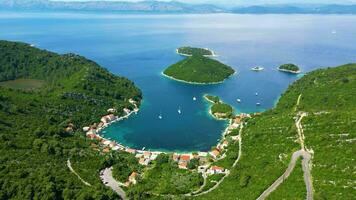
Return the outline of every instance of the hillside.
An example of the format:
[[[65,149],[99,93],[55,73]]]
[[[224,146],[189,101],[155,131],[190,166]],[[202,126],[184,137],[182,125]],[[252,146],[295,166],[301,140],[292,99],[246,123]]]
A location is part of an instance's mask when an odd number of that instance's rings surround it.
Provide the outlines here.
[[[99,121],[100,117],[105,114],[107,109],[113,107],[118,110],[117,115],[121,114],[122,108],[132,106],[127,100],[131,98],[138,102],[142,99],[140,90],[130,81],[126,78],[115,76],[95,63],[80,56],[72,54],[60,55],[32,47],[24,43],[0,41],[0,83],[7,83],[0,88],[0,199],[118,199],[117,195],[102,184],[98,175],[100,169],[126,159],[120,154],[113,152],[104,154],[95,142],[85,139],[82,127]],[[42,82],[41,86],[33,90],[22,89],[23,85],[19,84],[19,80],[31,80],[31,82]],[[91,186],[84,185],[66,166],[67,160],[71,161],[73,167]],[[15,82],[17,89],[12,87]]]
[[[216,60],[208,58],[204,56],[200,55],[195,55],[188,57],[181,61],[168,67],[168,68],[164,70],[163,74],[174,79],[191,83],[205,84],[214,83],[218,83],[223,81],[230,76],[236,72],[232,68]]]
[[[353,199],[355,195],[355,181],[354,168],[356,161],[352,158],[355,153],[356,123],[356,105],[354,98],[356,91],[356,64],[349,64],[340,67],[316,70],[308,74],[291,85],[280,99],[276,107],[249,120],[242,132],[242,156],[236,167],[231,170],[231,174],[214,190],[209,193],[198,196],[197,199],[256,199],[286,170],[291,158],[292,153],[300,149],[301,143],[295,123],[302,112],[306,114],[301,122],[301,126],[304,131],[304,137],[303,141],[306,151],[310,152],[312,156],[311,172],[314,194],[314,199]],[[300,184],[304,177],[297,177],[296,174],[301,175],[299,166],[296,166],[295,171],[280,187],[271,194],[271,199],[290,198],[297,199],[305,193],[305,184]]]

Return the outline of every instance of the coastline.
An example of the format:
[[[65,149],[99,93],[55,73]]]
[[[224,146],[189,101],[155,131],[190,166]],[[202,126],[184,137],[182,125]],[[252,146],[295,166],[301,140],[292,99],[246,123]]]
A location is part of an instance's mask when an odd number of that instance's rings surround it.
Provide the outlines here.
[[[197,82],[192,82],[179,79],[173,77],[165,74],[164,73],[162,70],[161,75],[162,75],[170,79],[180,82],[188,84],[197,85],[214,85],[223,83],[223,82],[233,76],[237,73],[236,71],[232,74],[223,80],[218,82],[203,83]]]
[[[295,71],[284,69],[277,68],[279,71],[284,72],[295,74],[299,74],[302,72],[300,70],[296,71]]]

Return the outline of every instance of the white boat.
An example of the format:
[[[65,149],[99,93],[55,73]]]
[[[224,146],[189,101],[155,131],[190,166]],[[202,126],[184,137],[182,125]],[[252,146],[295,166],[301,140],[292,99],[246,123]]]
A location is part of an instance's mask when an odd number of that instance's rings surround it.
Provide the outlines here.
[[[180,107],[178,110],[179,115],[180,114],[182,113]]]
[[[197,100],[196,97],[193,97],[193,101],[196,101]]]
[[[260,103],[256,103],[257,107],[258,106],[262,105]]]
[[[33,44],[30,45],[31,47],[35,47],[35,45]]]
[[[255,95],[258,96],[258,93],[256,91]]]
[[[241,103],[241,99],[237,99],[237,102],[240,103]]]
[[[253,71],[260,71],[264,70],[264,68],[259,66],[257,66],[250,69]]]
[[[330,33],[334,34],[338,33],[334,30]]]
[[[160,119],[162,119],[163,118],[161,114],[157,117]]]

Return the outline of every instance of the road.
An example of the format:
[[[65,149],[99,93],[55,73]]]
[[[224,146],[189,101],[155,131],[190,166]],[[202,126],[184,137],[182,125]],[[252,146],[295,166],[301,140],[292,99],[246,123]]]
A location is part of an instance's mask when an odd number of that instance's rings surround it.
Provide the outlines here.
[[[81,181],[82,182],[86,185],[89,186],[91,186],[91,184],[85,181],[81,178],[79,174],[77,174],[73,168],[72,168],[70,160],[68,158],[67,163],[67,165],[71,172],[77,176]]]
[[[100,176],[102,181],[105,185],[109,187],[113,190],[124,200],[128,200],[128,199],[124,190],[120,187],[122,184],[114,179],[112,175],[112,167],[108,168],[106,168],[100,172]]]
[[[301,122],[304,117],[308,114],[304,112],[300,112],[297,114],[297,118],[295,124],[295,125],[297,129],[299,140],[302,149],[293,153],[292,157],[287,169],[282,176],[281,176],[268,188],[257,198],[257,200],[261,200],[265,199],[268,195],[278,188],[278,186],[284,182],[284,180],[286,180],[293,170],[296,164],[296,162],[299,157],[303,157],[302,162],[303,177],[306,185],[307,195],[306,199],[309,200],[313,200],[313,190],[311,172],[309,165],[312,157],[310,153],[309,152],[305,150],[305,146],[304,143],[305,137],[303,133],[303,128]],[[301,96],[300,94],[297,101],[296,108],[297,108],[300,102]]]

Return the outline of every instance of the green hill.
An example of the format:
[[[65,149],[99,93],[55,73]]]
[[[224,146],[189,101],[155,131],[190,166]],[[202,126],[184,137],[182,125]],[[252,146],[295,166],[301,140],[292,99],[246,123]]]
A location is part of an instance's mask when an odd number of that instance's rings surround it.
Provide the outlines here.
[[[127,100],[131,98],[138,102],[142,99],[140,90],[130,81],[126,78],[115,76],[95,63],[80,56],[72,54],[60,55],[32,47],[27,44],[15,42],[0,41],[0,178],[0,199],[117,199],[118,197],[115,193],[103,185],[99,177],[99,169],[124,161],[127,157],[115,152],[104,154],[98,149],[94,148],[96,142],[87,140],[82,131],[82,127],[99,121],[100,117],[105,114],[107,109],[113,107],[119,111],[117,115],[121,114],[122,108],[132,106]],[[65,164],[69,158],[73,167],[82,178],[93,186],[86,186],[71,172]],[[32,85],[36,90],[28,90],[29,80]]]
[[[298,136],[295,124],[295,118],[298,112],[302,111],[309,114],[301,120],[304,131],[306,149],[312,152],[312,168],[311,172],[314,192],[314,199],[353,199],[355,195],[355,182],[354,167],[356,163],[354,159],[356,131],[356,101],[354,100],[356,92],[356,64],[349,64],[340,67],[316,70],[306,75],[290,86],[280,99],[276,107],[250,119],[242,132],[242,156],[236,167],[231,170],[231,174],[223,181],[221,185],[211,192],[193,199],[255,199],[274,182],[277,178],[283,174],[289,163],[292,153],[299,149]],[[301,175],[297,165],[294,173],[275,191],[271,195],[271,199],[278,198],[299,199],[300,195],[305,194],[305,184],[299,184],[303,177],[296,177],[296,174]],[[301,96],[299,105],[296,106],[299,95]],[[280,192],[288,193],[287,197]]]
[[[170,66],[164,70],[163,74],[167,76],[180,81],[184,81],[190,83],[206,84],[213,83],[218,83],[223,81],[230,76],[236,72],[232,68],[216,60],[205,57],[201,55],[194,55],[189,57],[177,63]]]

